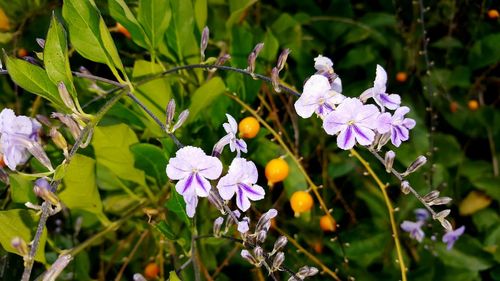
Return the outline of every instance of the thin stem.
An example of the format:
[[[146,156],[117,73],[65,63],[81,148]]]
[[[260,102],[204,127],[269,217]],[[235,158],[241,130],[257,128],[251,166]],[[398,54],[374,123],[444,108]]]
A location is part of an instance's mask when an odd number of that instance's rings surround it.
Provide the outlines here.
[[[108,84],[116,86],[120,88],[124,88],[130,85],[124,84],[123,84],[119,82],[105,78],[99,76],[95,76],[93,75],[80,72],[73,71],[72,74],[77,77],[83,78],[91,80],[103,82]]]
[[[356,157],[375,181],[380,189],[383,195],[385,203],[389,213],[390,222],[393,235],[392,235],[395,243],[398,259],[398,263],[400,267],[401,273],[402,281],[407,281],[406,273],[406,269],[403,258],[402,251],[398,235],[398,231],[395,218],[394,217],[394,209],[391,202],[389,197],[386,191],[386,185],[381,181],[377,175],[372,169],[367,161],[355,150],[351,148],[350,153]]]
[[[273,228],[279,232],[283,236],[287,237],[288,241],[294,245],[298,250],[306,255],[309,259],[315,263],[325,272],[329,275],[336,280],[340,281],[340,279],[335,272],[331,270],[314,255],[301,246],[294,238],[278,227],[277,226],[273,226]]]
[[[40,219],[37,227],[37,231],[33,240],[27,260],[25,266],[22,277],[21,281],[29,281],[34,263],[34,258],[38,249],[39,243],[48,218],[51,214],[51,204],[46,201],[42,205],[41,211],[42,211]],[[70,151],[66,160],[67,162],[63,165],[68,165],[71,159],[76,153],[80,146],[83,141],[97,124],[104,115],[126,92],[121,92],[109,100],[99,111],[95,116],[95,118],[90,121],[80,134],[75,143]],[[61,180],[56,180],[51,183],[51,189],[54,193],[56,191],[58,186],[61,182]]]
[[[143,241],[149,233],[149,230],[145,230],[139,238],[137,242],[130,253],[126,258],[118,273],[115,278],[115,281],[117,281],[121,280],[122,275],[130,261],[131,261],[133,256],[134,256],[137,251],[139,247],[142,243]]]

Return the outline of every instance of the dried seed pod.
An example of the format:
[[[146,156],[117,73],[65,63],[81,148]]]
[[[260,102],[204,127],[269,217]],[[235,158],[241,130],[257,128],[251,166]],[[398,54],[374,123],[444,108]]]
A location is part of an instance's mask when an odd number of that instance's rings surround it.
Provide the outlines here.
[[[277,93],[281,92],[279,80],[279,70],[275,67],[274,67],[271,72],[271,80],[273,88]]]
[[[276,68],[278,73],[283,69],[286,63],[287,58],[291,51],[289,48],[285,48],[280,54],[278,59]]]
[[[435,205],[444,205],[450,203],[452,200],[452,198],[448,197],[440,197],[428,202],[429,207],[430,206]]]
[[[452,227],[451,223],[447,220],[443,218],[444,219],[439,219],[439,221],[443,227],[447,231],[451,231],[453,230]]]
[[[416,160],[412,163],[409,166],[406,171],[402,174],[400,175],[405,176],[406,176],[414,172],[424,165],[427,161],[427,159],[425,156],[421,155],[422,156],[418,156]]]
[[[442,211],[441,211],[434,215],[433,214],[433,219],[437,220],[441,220],[446,218],[450,213],[451,212],[450,209],[446,209]]]

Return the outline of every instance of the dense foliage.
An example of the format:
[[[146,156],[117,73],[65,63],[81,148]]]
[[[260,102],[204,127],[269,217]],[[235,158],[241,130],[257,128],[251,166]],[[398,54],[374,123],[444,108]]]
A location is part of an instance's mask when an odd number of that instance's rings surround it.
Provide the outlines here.
[[[63,0],[0,0],[0,45],[4,50],[0,80],[0,150],[3,154],[0,171],[0,280],[19,280],[31,264],[29,249],[37,248],[31,280],[44,273],[55,262],[70,261],[57,280],[133,280],[135,272],[151,280],[286,280],[305,265],[317,268],[321,273],[306,280],[500,280],[500,181],[498,164],[500,140],[500,33],[497,1],[361,1],[153,0]],[[332,59],[334,72],[342,79],[342,95],[358,98],[385,69],[387,73],[387,94],[398,93],[412,123],[409,139],[397,147],[389,142],[383,149],[395,151],[394,169],[403,172],[420,156],[426,156],[427,163],[404,178],[422,196],[436,190],[441,191],[436,212],[450,208],[447,218],[455,232],[465,230],[462,235],[446,231],[437,220],[422,218],[422,204],[394,174],[386,172],[386,165],[361,143],[354,147],[340,145],[320,118],[303,119],[295,94],[306,92],[306,82],[314,73],[324,75],[314,64],[319,54]],[[252,231],[261,215],[277,210],[263,247],[270,253],[279,237],[287,236],[283,265],[269,277],[265,266],[253,266],[242,257],[258,253],[241,251],[258,242],[240,236],[245,223],[234,225],[226,232],[217,228],[220,211],[199,189],[194,197],[186,195],[189,179],[201,182],[218,179],[235,190],[220,195],[229,201],[229,207],[246,211]],[[200,167],[213,160],[216,171],[199,179],[198,174],[180,174],[173,169],[182,159]],[[259,177],[245,183],[254,190],[239,194],[234,178],[240,170]],[[263,263],[278,263],[276,252]],[[231,55],[226,64],[219,64],[224,55]],[[276,62],[289,49],[288,59]],[[27,246],[37,236],[39,245]],[[249,161],[235,157],[235,150]]]

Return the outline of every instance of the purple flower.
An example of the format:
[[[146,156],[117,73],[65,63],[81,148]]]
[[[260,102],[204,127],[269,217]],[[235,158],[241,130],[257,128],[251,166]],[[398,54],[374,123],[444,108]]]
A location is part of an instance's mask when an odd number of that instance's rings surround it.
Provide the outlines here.
[[[462,227],[455,229],[457,230],[449,231],[442,237],[442,241],[447,244],[447,250],[451,250],[454,244],[458,239],[464,232],[465,228],[465,226],[460,226]]]
[[[421,221],[425,222],[430,216],[428,211],[426,209],[422,208],[419,208],[414,211],[417,221]]]
[[[263,199],[265,195],[264,189],[260,186],[255,184],[258,179],[258,172],[254,163],[241,158],[235,158],[230,165],[228,173],[219,180],[217,187],[221,196],[225,200],[230,200],[236,193],[236,204],[240,210],[245,211],[249,209],[251,204],[250,200],[254,201]]]
[[[396,109],[392,117],[390,113],[384,113],[380,114],[377,120],[377,131],[382,134],[390,132],[392,144],[399,148],[402,141],[405,141],[409,139],[409,130],[415,127],[416,121],[410,118],[405,118],[405,116],[410,110],[408,107],[404,106]]]
[[[376,121],[379,114],[378,108],[374,105],[363,105],[359,99],[353,98],[346,98],[337,108],[325,117],[323,127],[328,134],[333,135],[339,133],[337,140],[337,144],[339,148],[346,150],[350,149],[354,146],[356,142],[365,146],[369,145],[373,142],[375,134],[373,130],[376,126]]]
[[[299,99],[294,104],[297,114],[303,118],[307,118],[311,117],[313,113],[316,113],[319,117],[324,118],[326,115],[334,110],[337,104],[341,103],[346,97],[332,89],[328,78],[322,75],[312,75],[305,84],[303,92]]]
[[[0,151],[3,155],[4,160],[6,164],[11,170],[15,170],[17,165],[24,164],[28,159],[31,152],[40,162],[48,168],[52,170],[52,167],[49,160],[38,141],[39,141],[38,132],[42,125],[34,119],[29,118],[25,116],[16,116],[13,110],[6,108],[0,113]]]
[[[228,117],[228,122],[223,124],[223,127],[227,134],[218,141],[214,147],[212,155],[219,156],[222,152],[225,146],[229,144],[231,152],[237,151],[237,157],[240,157],[241,152],[247,153],[247,145],[244,140],[236,138],[238,127],[236,120],[230,115],[226,113],[227,119]]]
[[[176,191],[183,196],[186,203],[186,210],[189,217],[193,217],[198,203],[198,197],[208,197],[211,187],[211,183],[206,179],[215,180],[222,174],[222,164],[218,158],[206,155],[202,149],[190,146],[186,146],[178,150],[175,157],[170,159],[166,169],[167,176],[172,180],[178,180],[176,187]]]
[[[401,227],[405,232],[409,232],[411,238],[415,239],[419,242],[421,242],[425,236],[425,234],[421,228],[424,223],[424,221],[420,221],[414,222],[406,220],[402,222]]]
[[[360,99],[364,102],[369,98],[373,98],[377,104],[381,107],[382,111],[383,111],[385,107],[389,109],[394,110],[400,106],[401,100],[400,96],[396,94],[390,94],[386,93],[387,74],[383,67],[377,64],[376,71],[376,76],[374,82],[374,86],[366,90],[360,95]]]
[[[317,71],[316,74],[319,74],[324,76],[328,78],[330,85],[332,90],[338,93],[342,93],[342,86],[341,79],[334,73],[332,60],[327,57],[321,56],[323,55],[319,55],[313,60],[315,61],[315,65],[314,66]]]

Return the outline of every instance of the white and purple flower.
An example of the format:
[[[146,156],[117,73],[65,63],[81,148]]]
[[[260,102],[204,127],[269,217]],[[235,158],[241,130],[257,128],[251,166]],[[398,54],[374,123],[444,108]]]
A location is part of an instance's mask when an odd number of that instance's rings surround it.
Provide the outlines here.
[[[339,148],[346,150],[350,149],[357,143],[365,146],[369,145],[373,142],[375,134],[374,130],[376,127],[376,121],[380,112],[375,105],[364,105],[359,99],[353,98],[346,98],[337,108],[325,117],[323,127],[328,134],[332,135],[339,134],[337,138],[337,144]]]
[[[442,240],[443,242],[447,244],[447,249],[450,250],[453,248],[454,244],[458,239],[464,232],[465,230],[465,226],[461,226],[461,227],[456,229],[456,230],[449,231],[445,234],[443,235]]]
[[[415,239],[419,242],[421,242],[425,236],[424,232],[421,228],[425,222],[426,221],[419,220],[415,222],[405,220],[401,223],[401,227],[404,231],[409,233],[411,238]]]
[[[386,93],[387,74],[383,67],[377,64],[376,71],[376,75],[373,87],[366,90],[360,95],[360,99],[365,103],[369,98],[373,98],[380,107],[383,112],[385,107],[386,108],[394,110],[400,106],[401,102],[401,97],[396,94],[390,94]]]
[[[29,118],[25,116],[16,116],[13,110],[6,108],[0,113],[0,152],[3,156],[5,163],[11,170],[15,170],[17,165],[24,164],[28,159],[31,152],[41,163],[51,170],[52,168],[49,160],[39,142],[38,132],[41,128],[41,124],[34,119]]]
[[[228,173],[219,180],[217,187],[221,196],[225,200],[230,200],[236,193],[236,202],[237,206],[240,210],[245,211],[249,209],[251,204],[250,200],[254,201],[263,199],[265,195],[264,189],[256,183],[258,179],[258,172],[254,163],[241,158],[235,158],[230,165]]]
[[[198,203],[198,197],[208,197],[211,187],[209,180],[215,180],[222,174],[222,164],[218,158],[206,155],[202,149],[191,146],[187,146],[178,150],[175,157],[171,158],[166,168],[167,177],[172,180],[178,180],[176,187],[176,191],[183,196],[186,203],[186,210],[189,217],[193,217]]]
[[[334,110],[337,104],[341,103],[346,98],[339,92],[333,90],[327,77],[320,75],[312,75],[305,84],[303,92],[298,100],[294,104],[297,114],[303,118],[310,118],[314,112],[321,118],[324,118],[326,115]]]
[[[407,106],[403,106],[396,109],[396,110],[391,117],[391,114],[386,112],[379,115],[377,119],[377,131],[382,134],[389,133],[390,131],[392,145],[399,147],[402,142],[409,139],[409,130],[415,127],[416,123],[414,119],[404,117],[410,110]]]
[[[228,122],[223,124],[223,127],[227,134],[218,141],[214,147],[212,155],[219,156],[222,152],[225,146],[229,144],[231,152],[237,151],[237,157],[240,157],[241,152],[247,153],[247,145],[243,139],[237,139],[238,125],[235,119],[230,115],[226,114],[227,119],[228,117]]]

